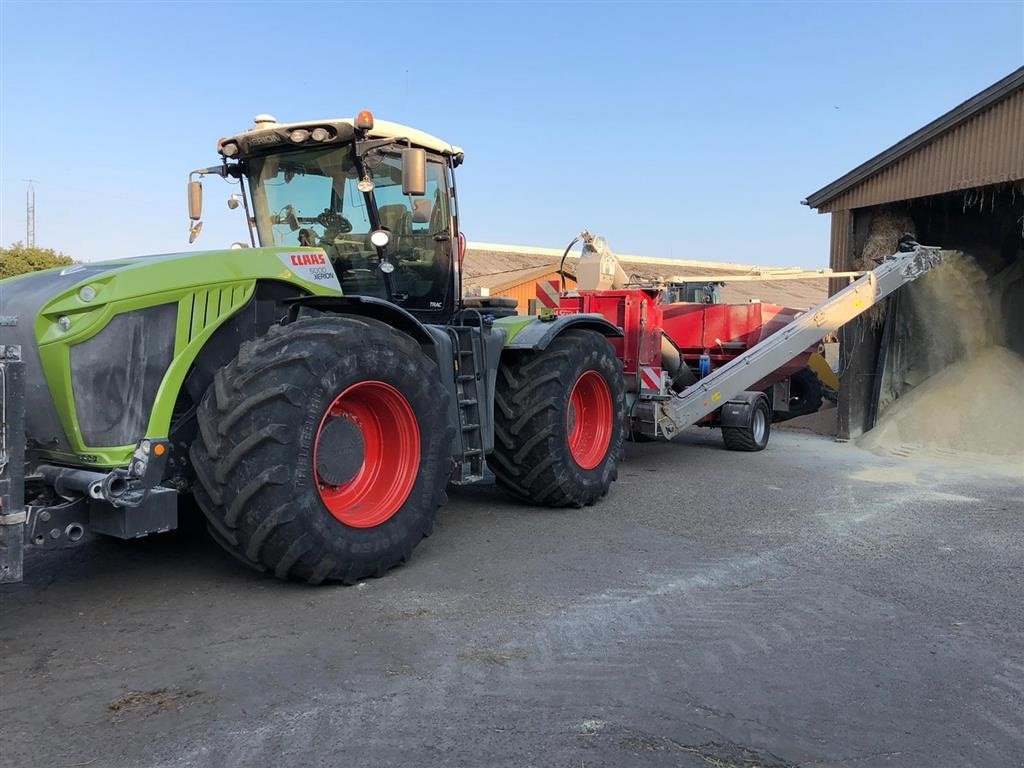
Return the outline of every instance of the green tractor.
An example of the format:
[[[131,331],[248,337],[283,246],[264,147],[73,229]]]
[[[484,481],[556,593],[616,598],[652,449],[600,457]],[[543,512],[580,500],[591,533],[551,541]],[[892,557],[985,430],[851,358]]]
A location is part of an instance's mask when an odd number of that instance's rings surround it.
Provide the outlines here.
[[[428,134],[361,113],[355,118],[282,124],[262,114],[251,129],[217,142],[222,164],[193,172],[188,186],[192,242],[201,230],[202,178],[213,174],[239,186],[228,205],[245,208],[249,239],[228,249],[91,262],[0,281],[0,384],[4,413],[0,457],[0,580],[21,579],[24,549],[72,546],[90,532],[129,539],[176,528],[181,510],[196,502],[215,541],[241,561],[282,578],[353,583],[406,561],[432,526],[449,484],[471,484],[493,476],[511,495],[531,504],[581,507],[607,494],[620,458],[625,420],[623,370],[610,340],[623,332],[600,316],[519,317],[499,301],[462,299],[461,265],[466,243],[461,234],[454,175],[463,150]]]

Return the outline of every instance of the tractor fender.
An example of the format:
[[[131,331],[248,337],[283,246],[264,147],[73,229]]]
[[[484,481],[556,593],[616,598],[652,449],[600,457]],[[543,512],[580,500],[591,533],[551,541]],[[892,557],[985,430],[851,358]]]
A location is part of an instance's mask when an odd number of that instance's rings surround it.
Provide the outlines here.
[[[744,428],[750,425],[755,406],[759,399],[763,399],[768,403],[768,398],[763,392],[755,391],[745,391],[738,394],[725,403],[720,410],[720,420],[718,426]]]
[[[509,339],[505,345],[504,350],[543,350],[558,336],[567,329],[578,329],[593,330],[607,337],[623,337],[623,331],[599,314],[579,314],[558,316],[551,320],[533,319],[521,325],[523,318],[507,318],[511,321],[519,321],[518,328],[510,327]],[[495,322],[496,327],[502,325],[502,320]]]
[[[261,281],[249,303],[221,324],[192,361],[191,370],[185,382],[186,389],[194,402],[198,403],[217,371],[235,357],[242,343],[256,338],[264,333],[270,326],[279,323],[286,315],[291,322],[302,315],[304,309],[309,313],[334,313],[375,319],[406,333],[419,343],[431,358],[438,362],[438,341],[419,320],[407,311],[388,302],[370,297],[344,296],[314,296],[297,292],[294,287],[275,282]]]
[[[320,312],[362,316],[377,320],[404,332],[426,348],[427,353],[432,355],[435,339],[423,324],[408,311],[388,301],[374,297],[360,296],[303,296],[289,301],[289,318],[293,320],[300,316],[304,307]]]

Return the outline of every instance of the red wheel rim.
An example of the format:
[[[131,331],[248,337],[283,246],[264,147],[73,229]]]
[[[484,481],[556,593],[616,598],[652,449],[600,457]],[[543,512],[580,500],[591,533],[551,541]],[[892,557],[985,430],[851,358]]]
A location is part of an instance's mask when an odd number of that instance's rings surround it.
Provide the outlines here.
[[[591,370],[583,373],[576,382],[571,391],[567,416],[567,429],[569,449],[573,459],[582,469],[589,470],[597,466],[605,459],[611,439],[614,413],[611,393],[608,384],[598,372]]]
[[[366,381],[351,386],[335,398],[325,413],[318,427],[313,453],[313,472],[320,498],[333,516],[342,523],[356,528],[367,528],[379,525],[391,518],[406,501],[416,480],[420,461],[420,436],[416,416],[405,397],[391,385],[378,381]],[[340,485],[331,485],[324,481],[318,470],[317,454],[325,426],[333,419],[344,418],[354,423],[361,433],[364,451],[362,463],[351,479]]]

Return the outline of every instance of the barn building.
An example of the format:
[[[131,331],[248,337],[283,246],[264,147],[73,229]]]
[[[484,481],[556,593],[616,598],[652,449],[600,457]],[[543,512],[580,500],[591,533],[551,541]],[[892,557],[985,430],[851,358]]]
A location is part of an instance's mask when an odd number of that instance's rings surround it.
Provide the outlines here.
[[[466,296],[480,295],[485,290],[489,296],[515,297],[520,314],[535,314],[543,306],[551,306],[563,279],[567,289],[575,288],[575,255],[570,255],[562,265],[563,250],[525,246],[491,244],[470,242],[464,264],[463,289]],[[723,301],[731,303],[758,301],[805,309],[820,303],[827,295],[827,281],[824,277],[806,280],[726,282],[721,291]],[[641,281],[661,281],[677,277],[717,275],[727,276],[769,269],[765,266],[711,261],[671,259],[618,254],[624,270]]]
[[[873,259],[894,252],[899,236],[909,231],[920,243],[964,251],[980,272],[984,285],[982,305],[937,307],[928,321],[913,306],[927,299],[921,292],[931,275],[901,291],[841,331],[839,435],[852,438],[871,428],[887,403],[967,350],[946,347],[944,359],[935,360],[929,337],[943,333],[943,323],[973,320],[975,312],[994,316],[1005,345],[1024,355],[1024,70],[1024,66],[811,195],[803,202],[820,213],[831,214],[830,266],[837,271],[872,269]],[[833,279],[830,291],[838,291],[845,283]]]
[[[463,289],[466,296],[483,295],[494,297],[508,297],[516,299],[518,314],[537,314],[542,306],[552,307],[557,305],[558,292],[563,284],[568,289],[576,288],[576,281],[571,266],[563,266],[557,261],[547,261],[548,257],[541,255],[540,259],[524,259],[528,262],[539,262],[516,267],[496,270],[496,257],[502,252],[488,251],[484,252],[468,249],[466,259]]]

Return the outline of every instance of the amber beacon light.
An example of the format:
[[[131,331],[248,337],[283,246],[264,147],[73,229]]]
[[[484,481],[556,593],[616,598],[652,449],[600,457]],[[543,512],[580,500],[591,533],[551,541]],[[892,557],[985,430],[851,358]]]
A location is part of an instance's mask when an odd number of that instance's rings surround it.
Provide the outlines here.
[[[360,130],[371,130],[374,125],[374,119],[372,113],[368,110],[361,110],[358,114],[355,120],[355,127]]]

